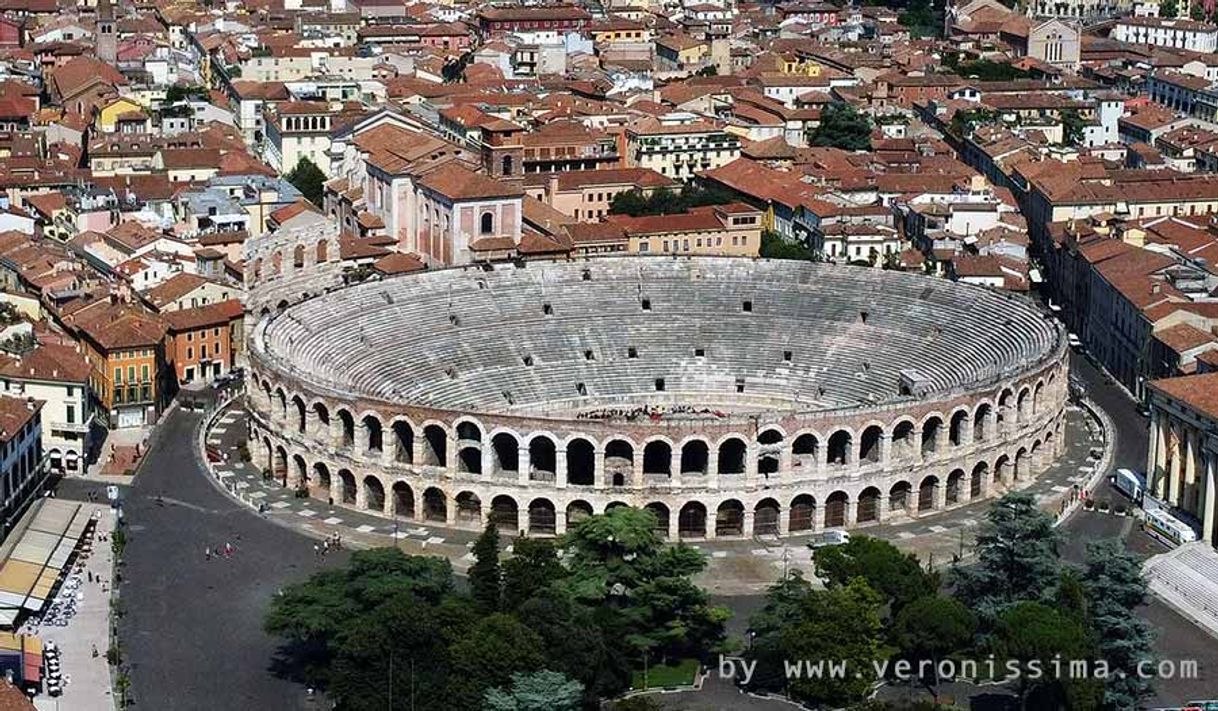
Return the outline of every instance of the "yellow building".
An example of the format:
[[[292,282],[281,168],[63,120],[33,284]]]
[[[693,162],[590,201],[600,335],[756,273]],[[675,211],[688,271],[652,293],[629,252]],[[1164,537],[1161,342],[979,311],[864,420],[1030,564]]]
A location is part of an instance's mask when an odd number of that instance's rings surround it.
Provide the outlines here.
[[[643,255],[682,255],[755,257],[759,255],[762,227],[762,211],[737,201],[731,204],[697,207],[685,213],[634,217],[621,215],[610,216],[606,222],[573,224],[566,227],[576,253],[583,255],[606,253],[621,253]]]
[[[143,106],[133,99],[123,97],[119,97],[103,105],[98,111],[95,121],[97,129],[104,133],[113,133],[122,130],[122,126],[141,127],[141,132],[147,131],[148,117]]]

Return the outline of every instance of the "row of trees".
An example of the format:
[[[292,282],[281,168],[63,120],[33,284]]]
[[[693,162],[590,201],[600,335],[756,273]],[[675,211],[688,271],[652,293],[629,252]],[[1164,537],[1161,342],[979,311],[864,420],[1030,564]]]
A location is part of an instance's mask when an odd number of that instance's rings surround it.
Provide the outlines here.
[[[469,709],[570,711],[595,705],[598,699],[618,695],[628,688],[634,666],[705,654],[722,642],[727,611],[709,604],[707,594],[689,579],[706,565],[700,553],[686,546],[666,547],[654,532],[655,517],[645,510],[621,508],[580,522],[563,540],[564,558],[552,540],[517,538],[510,558],[500,559],[498,533],[490,526],[475,544],[467,591],[455,587],[450,564],[443,558],[410,556],[392,547],[355,552],[348,568],[321,572],[275,597],[265,623],[267,631],[285,639],[284,651],[304,681],[326,688],[341,708],[359,711],[390,708],[454,711]]]
[[[637,190],[622,192],[614,196],[609,209],[610,214],[618,214],[634,216],[677,214],[685,212],[692,208],[705,206],[726,204],[734,201],[737,197],[730,191],[722,188],[691,183],[684,186],[677,192],[666,188],[660,188],[647,195]]]
[[[1009,494],[992,506],[977,541],[978,563],[949,571],[949,594],[942,593],[939,576],[885,541],[857,536],[844,546],[817,550],[816,569],[826,588],[818,589],[796,575],[770,588],[764,608],[750,620],[755,639],[749,654],[758,664],[751,685],[760,690],[785,693],[803,703],[842,706],[862,701],[881,677],[880,672],[903,659],[916,671],[922,659],[932,663],[922,680],[933,693],[939,681],[934,671],[940,661],[974,660],[978,681],[1006,677],[1010,663],[1025,671],[1037,666],[1046,671],[1036,679],[1026,673],[1014,682],[1024,709],[1134,709],[1150,693],[1149,682],[1136,674],[1138,662],[1151,658],[1152,634],[1135,612],[1147,595],[1138,561],[1113,542],[1093,544],[1081,569],[1063,565],[1058,552],[1059,534],[1028,494]],[[793,660],[844,660],[851,673],[839,678],[802,676],[794,679],[785,665]],[[1055,660],[1086,660],[1090,678],[1072,678],[1056,673]],[[877,667],[875,660],[890,660],[888,667]]]

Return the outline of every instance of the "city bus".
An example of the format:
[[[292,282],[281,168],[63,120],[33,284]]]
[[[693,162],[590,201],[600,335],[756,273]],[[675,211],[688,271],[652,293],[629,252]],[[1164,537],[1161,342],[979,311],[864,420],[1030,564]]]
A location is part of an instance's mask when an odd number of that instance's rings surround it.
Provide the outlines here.
[[[1196,534],[1191,527],[1173,516],[1164,509],[1148,510],[1142,528],[1152,537],[1170,547],[1174,547],[1196,541]]]

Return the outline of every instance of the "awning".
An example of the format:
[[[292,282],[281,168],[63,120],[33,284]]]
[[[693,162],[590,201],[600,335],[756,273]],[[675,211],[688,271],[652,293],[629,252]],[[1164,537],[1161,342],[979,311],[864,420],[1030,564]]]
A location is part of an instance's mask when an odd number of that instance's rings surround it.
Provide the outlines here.
[[[88,525],[90,520],[80,503],[48,498],[39,500],[11,535],[19,537],[14,541],[6,541],[7,554],[0,566],[0,625],[12,626],[22,610],[37,612],[45,606]]]

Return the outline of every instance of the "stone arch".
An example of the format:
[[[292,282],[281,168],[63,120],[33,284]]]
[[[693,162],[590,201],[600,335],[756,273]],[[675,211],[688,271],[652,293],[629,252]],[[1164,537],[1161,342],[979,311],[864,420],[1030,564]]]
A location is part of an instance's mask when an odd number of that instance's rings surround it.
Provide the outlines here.
[[[555,505],[548,498],[540,497],[530,502],[528,509],[528,535],[555,535],[557,530],[556,525],[557,519]]]
[[[341,503],[345,505],[354,505],[357,499],[356,482],[355,478],[351,471],[345,468],[339,470],[338,475],[341,491]]]
[[[374,414],[370,413],[365,415],[361,418],[361,422],[364,432],[364,449],[367,454],[379,457],[383,451],[383,428],[380,418]]]
[[[568,504],[566,509],[567,523],[568,530],[582,521],[594,515],[592,505],[586,501],[580,500],[574,500]]]
[[[307,431],[307,411],[303,400],[298,395],[294,395],[292,399],[292,405],[295,418],[295,426],[296,432],[303,434]]]
[[[824,515],[825,515],[824,524],[825,528],[840,528],[846,526],[846,512],[850,498],[846,492],[839,490],[829,495],[826,500]]]
[[[415,515],[415,500],[413,491],[407,482],[399,480],[394,483],[391,488],[392,504],[391,514],[395,516],[401,516],[409,519],[413,519]]]
[[[324,463],[319,461],[314,463],[312,480],[318,497],[328,503],[333,503],[333,493],[331,476],[328,468]]]
[[[683,476],[687,474],[696,475],[704,475],[708,472],[709,460],[709,445],[705,440],[697,439],[690,439],[681,444],[680,471]]]
[[[422,465],[428,466],[447,467],[448,433],[443,425],[436,423],[430,423],[423,426],[422,451]]]
[[[331,430],[331,422],[329,410],[325,403],[319,400],[312,403],[311,409],[313,409],[315,425],[315,435],[325,440],[326,444],[329,444],[329,438]]]
[[[342,448],[350,448],[354,447],[355,441],[355,422],[353,417],[349,411],[344,408],[337,410],[336,416],[339,423],[339,432],[338,445]]]
[[[945,494],[945,502],[949,505],[960,503],[962,499],[961,494],[963,488],[965,484],[965,473],[963,469],[958,468],[951,471],[948,475]]]
[[[781,429],[775,426],[771,426],[757,434],[757,472],[764,477],[778,473],[781,465],[781,452],[785,436]]]
[[[288,456],[284,447],[280,445],[275,447],[275,455],[273,460],[272,473],[274,479],[279,482],[281,486],[287,487],[288,467]]]
[[[1007,424],[1012,407],[1014,403],[1014,392],[1009,388],[1004,388],[999,395],[997,408],[996,421],[999,427],[1003,427]]]
[[[818,459],[820,444],[820,439],[815,432],[802,432],[795,437],[792,443],[792,464],[808,470],[815,468]]]
[[[985,479],[989,476],[988,464],[983,461],[976,464],[972,472],[970,479],[970,499],[976,499],[982,496]]]
[[[1031,474],[1041,466],[1041,441],[1034,441],[1031,447],[1029,461],[1032,469],[1027,473]]]
[[[385,505],[385,494],[384,487],[380,480],[376,477],[371,475],[366,475],[363,480],[364,508],[375,511],[384,511]]]
[[[934,510],[936,506],[935,494],[940,484],[938,477],[934,475],[927,475],[921,482],[919,487],[918,508],[918,512],[925,512]]]
[[[395,418],[391,424],[391,428],[393,448],[393,460],[398,463],[411,464],[414,460],[414,453],[415,433],[414,428],[410,422],[402,418]]]
[[[569,485],[578,486],[592,486],[595,482],[596,452],[593,443],[587,439],[580,437],[575,437],[568,441],[565,448],[567,479]]]
[[[744,506],[738,499],[729,499],[720,503],[717,509],[715,528],[716,537],[738,537],[744,535]]]
[[[1013,481],[1022,481],[1028,474],[1028,468],[1029,460],[1027,448],[1020,447],[1016,453],[1014,462]]]
[[[626,439],[614,439],[606,443],[604,454],[604,466],[606,478],[610,486],[621,487],[629,485],[633,477],[634,457],[634,445]]]
[[[781,509],[777,499],[766,497],[757,502],[754,507],[754,535],[778,536],[780,532]]]
[[[277,387],[274,395],[275,415],[280,421],[286,421],[287,417],[287,398],[285,392],[282,387]]]
[[[470,420],[466,420],[457,423],[456,427],[457,467],[458,472],[476,475],[482,474],[482,432],[478,424]]]
[[[423,516],[424,520],[429,522],[444,523],[447,521],[447,498],[444,492],[440,489],[436,487],[428,487],[423,494]]]
[[[738,436],[733,435],[725,438],[718,444],[718,474],[723,476],[744,475],[745,467],[747,452],[747,446],[744,439]]]
[[[881,508],[880,504],[882,496],[880,489],[876,487],[873,486],[864,488],[859,494],[857,504],[856,520],[858,524],[869,523],[875,523],[880,521],[881,512]]]
[[[1045,382],[1041,380],[1035,384],[1032,395],[1031,410],[1033,414],[1039,413],[1042,408],[1043,396],[1045,388]]]
[[[982,442],[988,439],[988,426],[987,422],[990,418],[992,413],[992,406],[987,402],[981,402],[976,408],[973,415],[973,442]]]
[[[557,460],[557,451],[555,440],[548,435],[538,434],[531,437],[528,444],[530,468],[529,477],[530,481],[553,482],[556,476]]]
[[[292,458],[294,470],[294,477],[297,489],[307,491],[309,487],[309,482],[308,469],[304,458],[299,454],[294,454]]]
[[[282,263],[283,259],[281,251],[274,251],[271,257],[271,277],[279,277],[282,273]]]
[[[644,506],[645,510],[650,511],[655,518],[655,524],[653,529],[657,536],[664,539],[668,538],[669,534],[670,516],[671,516],[669,507],[665,504],[661,502],[652,502]]]
[[[1030,415],[1030,388],[1026,385],[1019,390],[1016,400],[1016,412],[1015,419],[1018,424],[1022,424],[1026,423]]]
[[[496,476],[502,476],[514,479],[519,475],[519,453],[520,447],[519,442],[515,435],[506,431],[500,431],[491,436],[491,473]]]
[[[859,438],[859,462],[866,464],[875,464],[881,462],[882,452],[882,441],[884,433],[883,428],[877,424],[872,424],[865,428]]]
[[[648,477],[660,477],[671,478],[672,447],[671,443],[663,439],[655,439],[645,443],[643,451],[643,474]]]
[[[321,240],[316,243],[315,250],[315,263],[320,264],[328,261],[328,252],[329,254],[328,243],[326,240]]]
[[[817,516],[817,507],[815,498],[809,494],[801,494],[793,497],[788,514],[788,530],[792,532],[809,531],[814,530]]]
[[[888,510],[891,512],[903,512],[907,514],[911,513],[910,509],[911,501],[912,485],[907,481],[897,481],[890,489],[888,499]]]
[[[491,522],[503,533],[514,535],[521,530],[519,518],[519,507],[514,498],[505,494],[496,495],[491,501],[490,516]]]
[[[952,413],[949,423],[948,441],[951,446],[956,447],[963,446],[966,442],[966,435],[969,425],[969,412],[965,409],[958,409]]]
[[[684,539],[691,538],[705,538],[707,530],[707,511],[705,505],[697,501],[689,501],[683,505],[678,514],[678,530],[680,538]]]
[[[472,491],[462,491],[455,497],[456,513],[456,524],[466,528],[482,528],[482,507],[480,497]]]
[[[892,430],[892,452],[894,457],[901,458],[912,458],[917,450],[919,443],[915,442],[916,424],[910,419],[901,419],[894,424]]]
[[[993,481],[997,483],[1005,483],[1012,480],[1011,461],[1009,455],[1003,454],[996,459],[993,474]]]
[[[942,416],[937,414],[932,414],[923,419],[922,424],[922,433],[920,445],[923,457],[929,457],[938,453],[939,448],[940,434],[944,426],[944,422]]]
[[[830,436],[827,447],[828,466],[847,466],[851,464],[853,435],[848,429],[839,429]]]
[[[305,265],[305,249],[303,244],[297,244],[293,251],[293,266],[297,269],[302,269]]]

